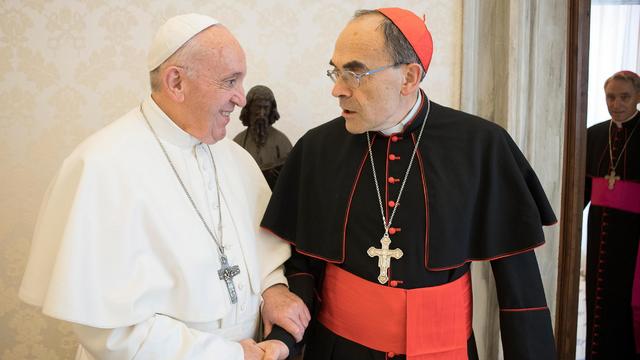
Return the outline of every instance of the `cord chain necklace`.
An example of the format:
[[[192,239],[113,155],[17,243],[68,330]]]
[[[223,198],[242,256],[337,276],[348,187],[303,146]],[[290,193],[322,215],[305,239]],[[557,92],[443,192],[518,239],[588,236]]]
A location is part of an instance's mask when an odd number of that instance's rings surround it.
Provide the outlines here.
[[[207,232],[213,240],[216,245],[217,251],[221,266],[218,272],[219,279],[225,282],[230,298],[232,304],[236,304],[238,300],[233,278],[241,273],[238,265],[229,265],[228,259],[224,251],[224,247],[222,241],[223,234],[222,229],[222,220],[221,193],[216,164],[209,146],[205,144],[209,154],[213,166],[216,183],[218,216],[218,228],[219,240],[205,220],[202,214],[197,207],[191,195],[187,189],[184,183],[167,152],[164,146],[161,142],[155,130],[151,125],[145,114],[140,104],[140,110],[146,122],[154,136],[185,194],[205,228]]]
[[[373,160],[372,145],[369,132],[366,132],[368,147],[368,151],[372,169],[373,176],[384,228],[384,232],[380,242],[382,244],[381,248],[376,248],[372,246],[367,250],[367,254],[371,257],[378,257],[378,266],[380,270],[379,274],[377,278],[381,284],[385,284],[389,280],[388,273],[391,258],[399,259],[403,256],[403,252],[400,248],[390,249],[391,240],[389,236],[389,232],[393,219],[400,204],[400,200],[418,148],[430,111],[430,100],[426,98],[427,106],[427,111],[417,139],[406,171],[395,203],[388,222],[386,218],[380,189]]]
[[[614,158],[612,149],[611,136],[611,131],[613,120],[611,120],[609,126],[609,139],[608,137],[609,144],[610,166],[610,170],[609,174],[604,177],[608,180],[608,189],[612,191],[615,187],[615,181],[620,180],[620,176],[616,176],[616,169],[619,162],[622,157],[625,150],[635,131],[638,127],[640,121],[636,122],[633,129],[624,144],[614,163]]]

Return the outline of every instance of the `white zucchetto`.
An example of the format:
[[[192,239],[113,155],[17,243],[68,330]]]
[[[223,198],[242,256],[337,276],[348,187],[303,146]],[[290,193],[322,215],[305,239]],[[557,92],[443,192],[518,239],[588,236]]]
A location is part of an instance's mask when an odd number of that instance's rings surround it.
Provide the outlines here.
[[[148,70],[152,71],[155,69],[172,55],[184,44],[197,34],[213,25],[220,24],[217,20],[205,15],[192,13],[175,16],[169,19],[159,28],[153,40],[149,50],[147,62]]]

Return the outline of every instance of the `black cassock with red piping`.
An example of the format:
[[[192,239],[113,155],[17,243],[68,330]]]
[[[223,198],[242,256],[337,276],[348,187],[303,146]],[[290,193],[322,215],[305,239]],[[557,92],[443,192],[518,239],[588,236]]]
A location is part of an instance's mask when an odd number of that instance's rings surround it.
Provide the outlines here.
[[[371,132],[373,157],[386,218],[390,215],[397,199],[422,123],[427,122],[390,230],[391,248],[401,248],[404,254],[401,259],[391,259],[388,286],[410,289],[438,286],[452,282],[467,273],[472,261],[491,261],[501,310],[500,319],[505,359],[555,359],[555,348],[551,324],[535,254],[532,249],[544,243],[543,225],[555,224],[556,219],[535,173],[506,131],[489,121],[424,100],[418,112],[401,133],[386,136]],[[376,283],[379,272],[377,259],[367,256],[367,249],[372,246],[379,248],[384,229],[365,134],[352,135],[345,130],[344,119],[340,117],[307,132],[295,145],[279,178],[261,225],[292,244],[292,257],[286,264],[290,288],[305,300],[313,314],[321,309],[323,273],[326,263],[330,262],[363,279]],[[370,349],[335,334],[314,320],[305,334],[306,348],[304,359],[384,359],[388,354]],[[277,326],[269,337],[284,340],[291,346],[292,338]],[[469,358],[477,358],[474,339],[472,335],[468,342]],[[428,322],[424,326],[439,326]]]

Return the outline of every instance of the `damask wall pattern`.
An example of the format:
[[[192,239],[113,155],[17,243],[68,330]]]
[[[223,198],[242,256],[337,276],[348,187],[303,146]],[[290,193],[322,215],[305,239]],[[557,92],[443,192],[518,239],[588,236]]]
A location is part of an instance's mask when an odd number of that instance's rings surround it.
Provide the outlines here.
[[[198,12],[213,16],[230,28],[246,50],[248,67],[245,90],[257,84],[268,85],[275,93],[282,119],[275,125],[295,142],[305,131],[338,115],[337,101],[330,96],[331,84],[324,74],[338,33],[356,9],[386,6],[401,6],[425,15],[435,41],[435,57],[423,86],[433,100],[458,108],[460,100],[462,1],[440,0],[403,1],[286,0],[276,1],[241,0],[235,1],[171,0],[0,0],[0,360],[73,358],[76,342],[67,324],[41,315],[40,310],[19,302],[17,293],[28,255],[30,242],[43,194],[62,161],[83,138],[120,116],[140,102],[148,93],[145,63],[147,47],[157,27],[166,19],[179,13]],[[231,137],[243,129],[235,110],[227,135]]]

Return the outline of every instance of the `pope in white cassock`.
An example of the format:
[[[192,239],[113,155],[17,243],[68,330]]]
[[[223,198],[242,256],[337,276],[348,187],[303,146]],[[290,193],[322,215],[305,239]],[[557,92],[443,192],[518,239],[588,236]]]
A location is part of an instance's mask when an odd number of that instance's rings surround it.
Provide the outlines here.
[[[285,358],[289,352],[282,341],[273,340],[257,343],[262,297],[265,330],[275,323],[300,338],[309,320],[308,311],[302,302],[287,290],[282,264],[290,255],[289,245],[258,228],[271,191],[257,166],[247,151],[225,137],[230,112],[246,103],[242,82],[246,73],[244,52],[237,41],[226,28],[208,16],[189,14],[171,18],[158,31],[150,49],[148,61],[152,92],[138,107],[85,140],[65,161],[46,193],[34,235],[30,256],[19,294],[25,302],[41,307],[45,315],[71,322],[81,344],[76,355],[80,359],[238,359]]]

